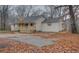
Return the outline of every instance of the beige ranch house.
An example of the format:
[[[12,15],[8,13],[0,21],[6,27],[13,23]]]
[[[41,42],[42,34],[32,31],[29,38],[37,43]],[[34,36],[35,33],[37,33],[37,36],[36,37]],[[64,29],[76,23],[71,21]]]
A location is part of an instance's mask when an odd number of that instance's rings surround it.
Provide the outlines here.
[[[26,19],[20,18],[19,21],[13,24],[11,24],[11,31],[25,32],[27,33],[36,32],[58,32],[65,31],[65,25],[63,21],[61,20],[63,19],[58,18],[60,19],[55,19],[57,18],[53,19],[49,18],[51,17],[47,18],[47,19],[41,16],[33,16],[29,17],[24,18]]]

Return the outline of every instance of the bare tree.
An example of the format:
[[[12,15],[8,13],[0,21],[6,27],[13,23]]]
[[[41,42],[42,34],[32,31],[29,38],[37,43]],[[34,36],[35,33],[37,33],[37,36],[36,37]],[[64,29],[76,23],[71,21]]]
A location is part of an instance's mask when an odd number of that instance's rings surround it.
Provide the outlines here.
[[[62,14],[63,10],[62,9],[64,8],[58,8],[56,9],[57,6],[55,5],[48,5],[50,6],[46,6],[47,13],[46,12],[44,13],[49,14],[51,18],[53,18],[61,16],[63,13]]]
[[[22,6],[17,6],[15,9],[17,14],[19,17],[24,16],[26,9],[24,5],[20,5]]]
[[[42,14],[42,10],[38,9],[39,10],[32,10],[32,12],[31,16],[38,16]]]
[[[75,18],[73,10],[73,6],[71,5],[69,5],[69,11],[71,22],[72,33],[77,33],[76,25]]]
[[[1,8],[0,13],[1,11],[1,30],[5,30],[6,28],[6,22],[8,18],[8,5],[2,5]]]
[[[21,17],[29,16],[30,13],[32,9],[32,5],[24,6],[26,5],[19,5],[21,6],[17,6],[15,9],[18,16],[20,17],[23,16]]]
[[[54,16],[54,7],[56,6],[50,5],[48,6],[47,6],[49,10],[50,17],[53,18]]]
[[[55,8],[59,8],[66,7],[64,8],[68,7],[67,11],[68,9],[69,11],[69,13],[63,15],[65,16],[69,14],[70,16],[70,18],[71,22],[70,20],[71,26],[71,32],[73,33],[77,33],[76,23],[75,20],[75,15],[74,17],[75,14],[73,10],[73,6],[72,5],[69,5],[65,6],[58,6]]]

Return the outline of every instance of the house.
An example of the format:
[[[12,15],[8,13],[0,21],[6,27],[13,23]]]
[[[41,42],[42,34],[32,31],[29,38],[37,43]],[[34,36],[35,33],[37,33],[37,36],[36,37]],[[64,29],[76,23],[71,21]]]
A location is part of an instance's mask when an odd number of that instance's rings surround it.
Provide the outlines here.
[[[28,33],[37,31],[41,31],[40,27],[41,29],[41,22],[45,19],[41,16],[30,16],[32,17],[27,17],[24,19],[21,17],[22,18],[18,19],[19,21],[13,24],[10,25],[14,27],[11,27],[11,31],[17,31],[16,27],[17,29],[18,27],[18,31],[21,32],[27,32]]]
[[[76,25],[77,31],[79,34],[79,18],[77,18],[75,22],[76,22]]]
[[[16,31],[23,32],[27,32],[28,33],[37,31],[38,32],[57,32],[64,31],[65,27],[64,26],[64,21],[63,23],[62,19],[58,18],[60,19],[56,18],[52,19],[50,17],[45,19],[44,17],[40,16],[30,16],[32,17],[27,17],[23,19],[22,16],[19,20],[19,21],[11,25],[12,27],[13,25],[13,30],[11,27],[11,31]]]
[[[65,26],[64,21],[60,18],[53,18],[52,20],[50,16],[49,18],[44,20],[42,23],[42,27],[41,31],[44,32],[58,32],[65,31]]]

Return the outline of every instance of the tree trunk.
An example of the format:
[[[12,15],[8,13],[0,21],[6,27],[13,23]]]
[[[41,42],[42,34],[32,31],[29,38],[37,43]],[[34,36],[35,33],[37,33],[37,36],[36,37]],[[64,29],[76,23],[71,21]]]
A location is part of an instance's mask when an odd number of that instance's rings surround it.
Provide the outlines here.
[[[76,25],[75,18],[73,10],[73,6],[71,5],[69,5],[69,10],[71,23],[71,29],[72,33],[77,33]]]
[[[1,17],[1,30],[6,30],[6,23],[8,16],[8,6],[6,6],[4,5],[2,10]]]

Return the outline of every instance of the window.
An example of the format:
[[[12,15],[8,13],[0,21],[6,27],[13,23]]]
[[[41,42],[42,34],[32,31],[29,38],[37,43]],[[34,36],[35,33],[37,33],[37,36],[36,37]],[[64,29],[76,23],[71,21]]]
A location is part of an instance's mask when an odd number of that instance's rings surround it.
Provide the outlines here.
[[[28,24],[25,25],[28,26]]]
[[[33,23],[31,23],[31,26],[33,26]]]
[[[48,26],[51,26],[51,23],[48,23]]]

